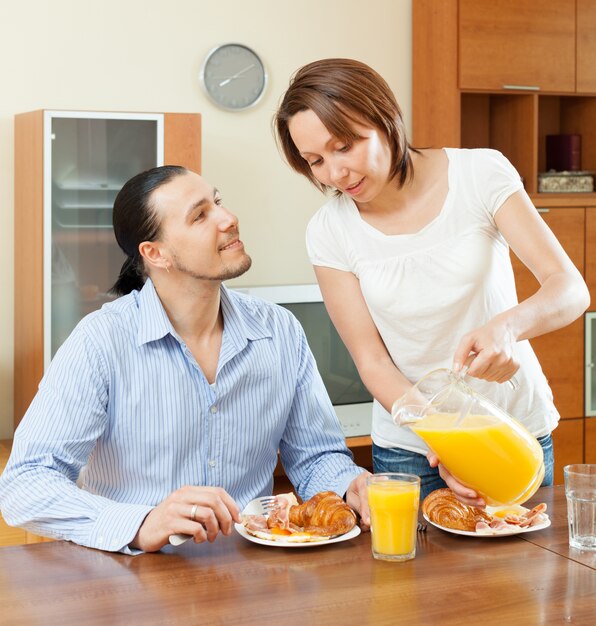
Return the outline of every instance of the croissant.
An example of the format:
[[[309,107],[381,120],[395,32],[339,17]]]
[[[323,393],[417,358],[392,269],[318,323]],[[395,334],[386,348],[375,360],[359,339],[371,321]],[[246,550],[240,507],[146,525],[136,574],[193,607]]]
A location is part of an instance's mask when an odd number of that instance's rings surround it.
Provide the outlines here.
[[[441,526],[452,529],[470,531],[475,531],[477,522],[482,521],[489,523],[492,521],[492,517],[483,510],[461,503],[450,489],[444,488],[431,492],[424,500],[422,504],[422,511],[429,520]]]
[[[356,515],[340,496],[331,491],[324,491],[317,494],[302,504],[290,507],[289,518],[290,523],[303,528],[305,532],[315,535],[322,536],[340,535],[349,532],[356,524]]]

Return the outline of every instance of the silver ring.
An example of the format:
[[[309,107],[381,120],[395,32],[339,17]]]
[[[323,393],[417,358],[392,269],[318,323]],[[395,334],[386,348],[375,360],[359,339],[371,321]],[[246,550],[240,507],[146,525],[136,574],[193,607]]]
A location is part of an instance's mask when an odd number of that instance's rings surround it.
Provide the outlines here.
[[[195,521],[195,517],[198,506],[198,504],[194,504],[191,509],[190,517],[191,521]]]

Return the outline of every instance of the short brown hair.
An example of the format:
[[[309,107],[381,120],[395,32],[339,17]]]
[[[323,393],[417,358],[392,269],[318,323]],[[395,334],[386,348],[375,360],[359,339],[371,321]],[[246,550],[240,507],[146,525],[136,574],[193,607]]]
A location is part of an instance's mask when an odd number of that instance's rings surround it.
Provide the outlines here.
[[[288,126],[294,114],[306,110],[312,110],[332,135],[343,141],[352,142],[358,137],[352,126],[353,122],[368,124],[381,131],[388,140],[392,157],[389,179],[397,179],[400,187],[413,173],[411,160],[408,151],[411,147],[407,139],[401,110],[392,91],[385,80],[374,70],[364,63],[351,59],[331,58],[315,61],[300,68],[293,76],[275,115],[273,122],[277,144],[291,168],[305,176],[322,191],[327,191],[327,186],[320,183],[313,174],[306,160],[301,156],[292,139]]]

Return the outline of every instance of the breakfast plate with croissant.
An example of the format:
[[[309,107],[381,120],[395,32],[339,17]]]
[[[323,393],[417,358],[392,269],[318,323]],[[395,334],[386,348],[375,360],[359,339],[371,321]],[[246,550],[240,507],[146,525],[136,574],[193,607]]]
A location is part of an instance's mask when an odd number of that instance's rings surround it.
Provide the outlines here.
[[[300,505],[293,493],[277,495],[274,508],[267,514],[254,514],[249,506],[241,513],[241,524],[235,524],[235,528],[239,534],[248,540],[258,544],[279,547],[311,547],[349,540],[361,534],[356,522],[356,514],[335,492],[325,491],[317,494]]]
[[[518,505],[494,507],[487,506],[484,510],[463,504],[458,500],[450,489],[439,489],[430,493],[422,503],[422,509],[423,517],[432,525],[442,530],[455,534],[477,537],[497,537],[513,535],[541,530],[550,526],[551,522],[546,512],[547,506],[543,502],[531,509]]]

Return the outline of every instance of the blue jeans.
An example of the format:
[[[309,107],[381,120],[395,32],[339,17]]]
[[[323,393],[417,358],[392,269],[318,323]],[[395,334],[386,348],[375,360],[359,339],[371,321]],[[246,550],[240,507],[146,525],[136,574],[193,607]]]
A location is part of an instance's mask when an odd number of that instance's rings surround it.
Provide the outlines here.
[[[420,496],[421,502],[432,490],[448,487],[440,476],[437,468],[431,468],[425,456],[421,454],[398,448],[382,448],[373,443],[373,467],[374,473],[393,472],[414,474],[421,477],[421,489]],[[537,439],[542,447],[544,455],[545,475],[541,486],[548,486],[553,485],[554,457],[552,437],[550,434]]]

